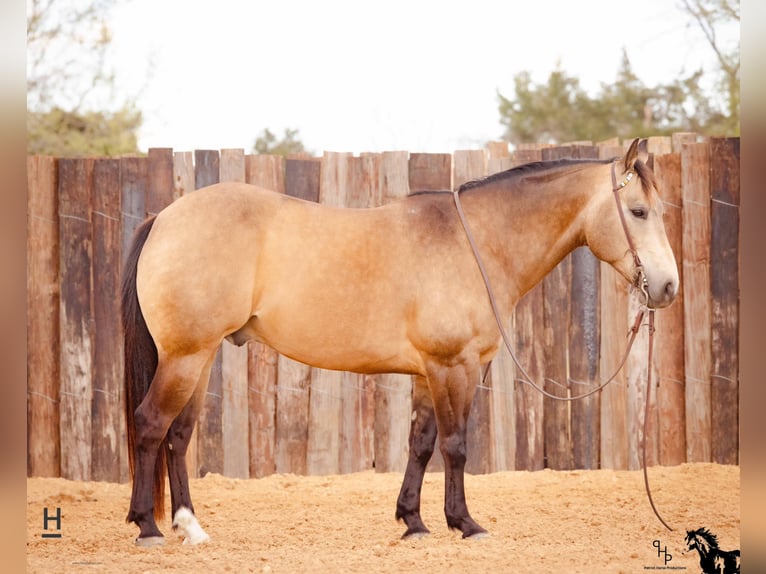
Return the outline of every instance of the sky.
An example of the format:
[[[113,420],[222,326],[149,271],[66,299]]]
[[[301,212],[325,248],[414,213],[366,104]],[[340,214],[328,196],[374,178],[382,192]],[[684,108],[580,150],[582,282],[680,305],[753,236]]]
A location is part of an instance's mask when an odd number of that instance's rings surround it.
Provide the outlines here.
[[[535,81],[543,83],[557,66],[580,80],[581,86],[593,94],[615,79],[625,47],[636,75],[649,87],[700,68],[715,69],[714,55],[699,30],[678,7],[679,0],[526,0],[387,0],[383,1],[313,0],[220,0],[204,2],[185,0],[129,0],[113,10],[109,24],[113,35],[111,59],[120,93],[137,96],[144,118],[138,147],[171,147],[177,150],[243,148],[249,153],[257,136],[267,128],[280,137],[286,128],[297,129],[299,139],[317,155],[325,151],[375,152],[400,149],[415,152],[451,152],[457,149],[475,149],[502,137],[497,94],[513,96],[513,76],[526,69]],[[728,35],[738,39],[738,29]]]

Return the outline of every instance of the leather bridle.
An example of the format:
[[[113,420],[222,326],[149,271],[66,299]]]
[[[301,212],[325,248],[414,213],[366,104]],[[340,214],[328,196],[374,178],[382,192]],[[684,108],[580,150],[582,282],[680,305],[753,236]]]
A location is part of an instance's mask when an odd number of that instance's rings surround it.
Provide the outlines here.
[[[527,383],[548,398],[561,401],[572,401],[587,397],[601,390],[613,380],[624,366],[638,332],[642,324],[645,313],[648,312],[648,328],[649,332],[648,353],[647,386],[643,434],[641,438],[642,463],[645,487],[652,510],[661,523],[669,530],[673,530],[662,518],[655,507],[649,486],[646,464],[646,437],[648,425],[652,373],[654,322],[654,309],[649,304],[648,283],[643,266],[628,228],[619,192],[630,182],[634,175],[634,171],[628,171],[624,179],[618,183],[615,170],[616,160],[611,163],[612,188],[619,216],[636,270],[635,284],[644,298],[629,333],[629,340],[624,354],[616,370],[607,380],[588,392],[575,396],[563,397],[551,394],[540,385],[534,382],[516,356],[504,327],[488,275],[461,204],[459,188],[452,193],[457,211],[481,274],[502,339],[513,361],[524,377],[521,381]]]

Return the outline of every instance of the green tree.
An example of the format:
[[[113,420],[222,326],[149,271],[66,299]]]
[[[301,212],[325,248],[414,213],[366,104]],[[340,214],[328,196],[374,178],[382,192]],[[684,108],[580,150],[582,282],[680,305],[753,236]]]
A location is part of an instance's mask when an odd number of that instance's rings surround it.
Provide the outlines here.
[[[109,12],[119,0],[27,0],[27,114],[28,154],[52,154],[65,156],[99,154],[110,155],[137,151],[137,132],[141,125],[141,114],[136,109],[135,98],[129,98],[117,103],[114,88],[114,73],[108,65],[108,50],[111,43],[111,35],[105,23]]]
[[[256,154],[262,154],[281,155],[286,156],[292,154],[310,153],[305,148],[303,143],[299,140],[299,131],[295,129],[286,128],[281,139],[277,139],[276,135],[266,128],[257,137],[252,148],[252,152]]]
[[[114,113],[94,112],[68,112],[59,108],[54,108],[50,111],[42,113],[29,112],[27,125],[28,135],[28,155],[51,155],[60,157],[93,155],[98,156],[113,156],[136,152],[138,148],[136,134],[141,124],[141,113],[133,109],[125,108]]]
[[[739,135],[739,44],[725,46],[716,33],[717,27],[739,22],[739,3],[734,0],[683,0],[683,7],[701,29],[716,54],[719,68],[713,95],[705,90],[703,82],[709,74],[701,69],[667,83],[648,88],[633,72],[627,52],[623,49],[623,58],[615,80],[611,83],[602,85],[599,93],[589,97],[580,86],[578,79],[568,75],[558,65],[544,84],[532,84],[529,72],[524,71],[514,76],[514,94],[510,98],[498,93],[500,121],[505,128],[503,137],[514,144],[525,142],[554,143],[582,140],[600,141],[614,137],[624,139],[641,135],[665,135],[680,131],[691,131],[712,135]]]
[[[702,32],[707,42],[715,54],[718,67],[715,84],[717,94],[724,99],[721,106],[715,97],[712,102],[702,94],[695,83],[689,83],[690,78],[685,79],[688,98],[706,121],[708,133],[739,135],[740,131],[740,48],[739,41],[724,41],[718,32],[725,26],[735,26],[739,30],[740,16],[740,0],[682,0],[682,8],[692,19]]]
[[[580,86],[578,79],[569,75],[558,66],[550,75],[546,84],[533,84],[530,73],[524,70],[514,77],[514,98],[507,98],[498,92],[501,122],[506,128],[504,137],[513,143],[528,142],[550,143],[591,138],[595,126],[591,125],[597,118],[592,100]]]

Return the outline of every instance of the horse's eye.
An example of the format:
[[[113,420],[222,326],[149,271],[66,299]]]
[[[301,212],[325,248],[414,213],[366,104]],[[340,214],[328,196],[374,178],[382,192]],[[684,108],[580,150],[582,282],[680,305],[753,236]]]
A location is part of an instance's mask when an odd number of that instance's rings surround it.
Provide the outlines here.
[[[640,219],[646,219],[648,215],[648,213],[646,209],[642,207],[637,207],[630,210],[633,216]]]

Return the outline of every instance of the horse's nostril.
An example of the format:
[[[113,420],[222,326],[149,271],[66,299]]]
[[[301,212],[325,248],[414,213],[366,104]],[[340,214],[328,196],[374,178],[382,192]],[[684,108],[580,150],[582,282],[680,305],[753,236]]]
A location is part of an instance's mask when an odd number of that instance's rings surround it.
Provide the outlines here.
[[[668,298],[672,298],[675,296],[676,292],[676,286],[675,282],[671,281],[668,281],[665,286],[665,293]]]

